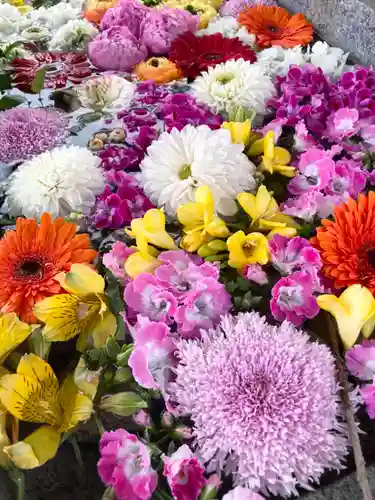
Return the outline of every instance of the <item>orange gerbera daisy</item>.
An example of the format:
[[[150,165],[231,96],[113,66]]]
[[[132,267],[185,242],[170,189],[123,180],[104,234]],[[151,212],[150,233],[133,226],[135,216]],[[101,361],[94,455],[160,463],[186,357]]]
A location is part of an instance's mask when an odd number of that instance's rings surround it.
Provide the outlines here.
[[[359,194],[357,201],[349,199],[347,203],[339,205],[334,211],[334,221],[328,220],[322,220],[322,227],[317,228],[317,234],[310,242],[319,250],[323,265],[322,271],[327,277],[333,279],[335,288],[342,288],[357,283],[366,287],[375,293],[375,192],[370,191],[367,196]]]
[[[290,15],[286,9],[280,7],[274,6],[257,5],[247,9],[239,15],[238,22],[247,28],[249,33],[256,35],[258,45],[262,48],[269,47],[275,45],[287,48],[291,48],[300,45],[307,45],[313,38],[313,27],[307,20],[303,14]]]
[[[52,219],[50,214],[44,213],[41,218],[40,225],[33,219],[26,219],[18,218],[16,224],[16,230],[7,232],[0,241],[0,308],[2,312],[15,312],[21,320],[29,323],[38,322],[33,313],[33,308],[36,303],[49,296],[62,292],[60,284],[54,279],[58,273],[69,270],[71,265],[75,263],[91,263],[98,252],[89,248],[89,240],[87,234],[76,235],[76,224],[65,222],[63,218]]]

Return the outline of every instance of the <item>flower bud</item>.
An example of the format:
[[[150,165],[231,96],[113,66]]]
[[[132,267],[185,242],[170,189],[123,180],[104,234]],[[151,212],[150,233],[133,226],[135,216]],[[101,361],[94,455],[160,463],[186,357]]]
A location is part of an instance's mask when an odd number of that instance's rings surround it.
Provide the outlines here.
[[[133,350],[133,344],[129,344],[131,345],[123,346],[122,351],[122,352],[117,355],[116,365],[120,366],[128,366],[128,361],[131,354]]]
[[[172,435],[178,439],[184,440],[188,440],[192,439],[193,435],[192,434],[192,429],[186,426],[181,426],[183,425],[176,427]]]
[[[166,411],[165,411],[162,416],[161,418],[161,422],[164,427],[171,427],[173,424],[174,419],[172,414],[170,412]]]
[[[100,409],[105,411],[114,413],[115,415],[122,416],[129,416],[134,414],[138,410],[143,408],[147,408],[147,404],[138,394],[131,392],[123,392],[108,396],[104,396],[101,400],[100,405]]]
[[[140,411],[133,415],[132,419],[137,425],[145,427],[152,427],[152,422],[150,416],[148,412],[143,410],[140,410]]]
[[[124,384],[128,382],[132,379],[132,374],[131,370],[127,367],[121,367],[116,370],[116,372],[112,382],[115,384]]]

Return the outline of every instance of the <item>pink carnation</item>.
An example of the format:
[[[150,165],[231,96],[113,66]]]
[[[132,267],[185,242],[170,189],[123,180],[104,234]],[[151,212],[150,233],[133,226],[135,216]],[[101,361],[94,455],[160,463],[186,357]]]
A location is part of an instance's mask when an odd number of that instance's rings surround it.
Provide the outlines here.
[[[203,475],[204,470],[187,445],[183,445],[170,457],[164,456],[164,475],[167,480],[174,498],[176,500],[197,500],[200,490],[207,483]]]
[[[349,137],[357,133],[359,126],[358,122],[359,118],[359,113],[356,109],[352,108],[341,108],[333,113],[328,117],[327,124],[327,129],[325,134],[330,140],[337,141],[343,140],[345,137]]]
[[[268,277],[267,275],[260,265],[256,264],[251,264],[253,265],[248,265],[244,267],[243,273],[244,277],[245,277],[250,281],[252,281],[260,285],[264,285],[268,283]]]
[[[291,180],[288,186],[288,190],[294,195],[299,195],[308,191],[321,190],[327,186],[334,172],[335,164],[329,152],[315,148],[311,148],[302,154],[298,166],[300,174]]]
[[[151,497],[157,485],[157,473],[152,469],[150,455],[148,448],[134,435],[129,433],[123,429],[104,433],[100,442],[100,451],[101,457],[98,463],[98,473],[102,480],[107,486],[111,486],[114,490],[117,500],[149,500]]]
[[[144,44],[133,35],[127,27],[123,26],[114,26],[104,31],[95,37],[88,45],[88,55],[93,65],[102,70],[109,70],[129,72],[137,64],[142,61],[147,57],[148,53],[147,49]]]
[[[361,388],[360,392],[364,400],[366,406],[367,412],[370,418],[375,419],[375,385],[373,384],[368,384]]]
[[[289,274],[302,268],[304,270],[312,268],[320,269],[322,265],[319,252],[305,239],[298,236],[290,239],[280,235],[276,234],[269,243],[269,247],[273,266],[284,274]]]
[[[111,271],[114,276],[122,282],[130,280],[130,277],[126,274],[125,269],[125,263],[128,257],[137,251],[133,248],[128,247],[125,243],[119,241],[114,243],[111,250],[103,256],[103,263],[105,267]]]
[[[121,0],[116,6],[107,10],[103,17],[100,25],[101,31],[103,31],[116,26],[124,26],[138,39],[140,35],[140,27],[141,23],[151,9],[142,3],[135,0]]]
[[[239,486],[234,489],[225,495],[223,496],[223,500],[261,500],[265,498],[257,493],[256,493],[245,487],[244,487]]]
[[[296,151],[300,152],[304,152],[310,148],[317,146],[318,142],[309,132],[304,122],[300,121],[295,127],[294,143],[294,147]]]

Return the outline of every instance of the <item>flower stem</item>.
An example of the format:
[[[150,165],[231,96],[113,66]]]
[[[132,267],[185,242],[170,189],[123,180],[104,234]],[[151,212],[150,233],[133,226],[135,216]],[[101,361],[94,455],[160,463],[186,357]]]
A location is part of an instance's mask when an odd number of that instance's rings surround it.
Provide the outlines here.
[[[105,430],[105,429],[101,420],[100,416],[98,412],[95,412],[95,421],[98,429],[101,436],[104,434]]]
[[[154,493],[155,497],[159,500],[173,500],[171,496],[165,492],[161,490],[156,490]]]
[[[15,486],[16,490],[16,500],[24,500],[25,488],[25,482],[24,473],[19,469],[15,467],[10,469],[8,473],[10,478],[13,482]]]

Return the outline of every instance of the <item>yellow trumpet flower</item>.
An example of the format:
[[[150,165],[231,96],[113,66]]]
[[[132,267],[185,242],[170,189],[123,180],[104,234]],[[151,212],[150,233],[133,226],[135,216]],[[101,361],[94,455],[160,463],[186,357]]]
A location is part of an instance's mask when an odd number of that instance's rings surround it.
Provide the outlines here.
[[[15,313],[7,313],[0,315],[0,364],[2,364],[10,352],[12,351],[28,338],[34,328],[28,324],[21,322],[18,318]]]
[[[257,156],[262,155],[262,161],[260,165],[261,170],[266,171],[272,174],[276,172],[287,177],[294,177],[296,174],[296,170],[294,167],[287,165],[290,163],[291,159],[290,153],[285,149],[280,147],[275,146],[275,135],[273,131],[269,131],[264,138],[258,140],[253,143],[247,152],[248,156]]]
[[[263,265],[268,263],[270,257],[268,244],[268,240],[263,234],[256,232],[251,233],[247,235],[242,231],[239,231],[228,238],[227,243],[229,254],[228,265],[237,269],[242,269],[249,264],[255,264],[257,263]]]
[[[21,421],[44,424],[25,439],[12,445],[6,446],[3,449],[17,467],[28,469],[38,467],[54,457],[58,449],[62,434],[75,428],[77,424],[89,419],[93,410],[92,399],[86,395],[79,392],[74,382],[73,375],[67,377],[60,388],[57,378],[49,364],[34,354],[29,354],[22,357],[17,369],[17,373],[2,376],[0,380],[0,401],[9,413]]]
[[[295,222],[293,218],[280,212],[277,202],[270,194],[265,186],[261,185],[258,190],[256,195],[244,192],[237,195],[237,200],[246,213],[251,217],[252,221],[250,226],[250,230],[269,232],[268,236],[270,240],[275,234],[280,234],[287,237],[292,237],[296,235],[299,225]]]
[[[212,194],[210,190],[207,186],[200,186],[195,192],[195,202],[190,202],[182,205],[178,208],[177,213],[178,220],[182,224],[185,235],[182,239],[180,247],[189,252],[195,252],[204,244],[214,238],[225,238],[229,236],[229,230],[224,221],[214,214],[214,202]]]
[[[358,284],[350,285],[339,297],[329,294],[317,296],[317,302],[320,308],[332,314],[336,320],[338,330],[343,342],[345,349],[351,348],[355,343],[362,329],[366,337],[370,336],[372,329],[365,328],[370,321],[373,325],[372,319],[375,314],[375,300],[370,290]]]
[[[116,318],[109,309],[107,300],[104,294],[105,282],[102,276],[88,266],[81,264],[73,264],[69,273],[57,275],[57,278],[63,288],[69,293],[56,295],[45,299],[35,305],[34,313],[39,320],[44,323],[42,333],[45,339],[51,342],[58,341],[66,341],[78,335],[77,349],[83,351],[89,346],[102,347],[109,336],[115,334],[117,326]]]
[[[243,122],[224,122],[220,127],[230,131],[233,144],[242,144],[247,145],[249,141],[251,133],[251,122],[249,119]]]

